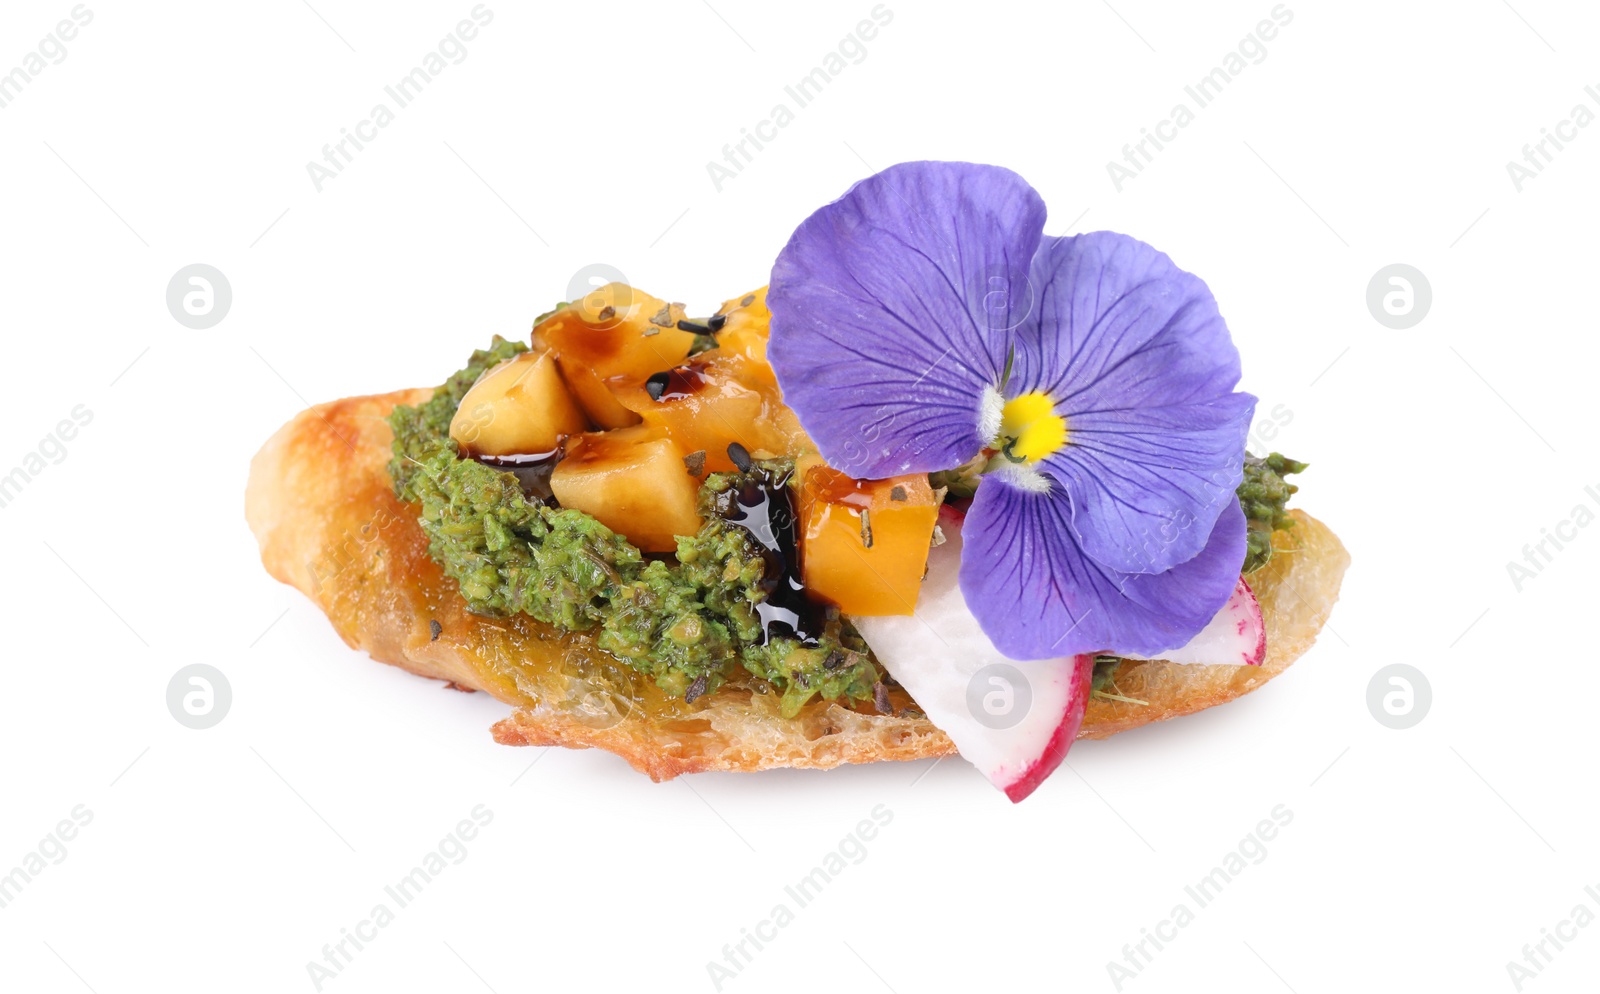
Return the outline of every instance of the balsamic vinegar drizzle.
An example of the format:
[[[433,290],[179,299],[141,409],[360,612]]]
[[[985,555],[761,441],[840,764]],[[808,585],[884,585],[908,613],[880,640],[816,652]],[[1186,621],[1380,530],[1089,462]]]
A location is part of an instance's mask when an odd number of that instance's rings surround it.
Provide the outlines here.
[[[706,383],[704,372],[706,367],[705,363],[692,362],[653,374],[645,382],[645,388],[650,397],[657,402],[668,402],[691,396],[703,389]]]
[[[556,503],[549,483],[552,472],[564,453],[564,447],[559,445],[554,449],[544,452],[495,456],[489,455],[474,455],[475,460],[486,465],[509,472],[516,476],[525,496],[551,504]]]
[[[728,446],[728,455],[741,472],[751,476],[737,491],[728,491],[731,501],[717,509],[726,520],[741,527],[762,547],[767,568],[762,586],[766,596],[754,609],[763,626],[762,645],[776,637],[793,637],[804,646],[816,646],[822,626],[819,608],[805,596],[797,550],[797,512],[789,485],[792,470],[776,475],[766,469],[756,470],[747,449],[735,442]]]

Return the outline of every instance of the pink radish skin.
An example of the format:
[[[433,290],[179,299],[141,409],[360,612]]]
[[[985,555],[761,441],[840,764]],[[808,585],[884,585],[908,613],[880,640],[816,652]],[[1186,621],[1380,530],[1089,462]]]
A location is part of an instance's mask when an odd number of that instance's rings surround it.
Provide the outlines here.
[[[959,587],[962,514],[946,506],[939,516],[945,542],[930,551],[928,568],[914,616],[884,617],[855,616],[851,619],[883,665],[912,696],[931,721],[951,738],[959,752],[1015,803],[1028,796],[1062,763],[1082,723],[1092,684],[1093,656],[1083,655],[1032,661],[1009,660],[995,649],[968,608]],[[1028,709],[1003,729],[992,714],[979,715],[973,706],[974,696],[985,702],[991,685],[1008,702],[1020,701],[1023,691],[1004,681],[994,682],[991,666],[1022,675],[1029,701]]]
[[[1055,771],[1064,760],[1081,727],[1091,690],[1094,661],[1094,656],[1081,655],[1070,658],[1073,669],[1073,693],[1059,724],[1037,760],[1010,783],[1001,787],[1013,803],[1019,802],[1028,796]]]
[[[1229,600],[1207,626],[1185,645],[1165,652],[1148,656],[1112,651],[1116,655],[1135,660],[1164,660],[1171,663],[1204,665],[1240,665],[1259,666],[1263,662],[1266,650],[1265,625],[1259,602],[1248,584],[1241,578]]]

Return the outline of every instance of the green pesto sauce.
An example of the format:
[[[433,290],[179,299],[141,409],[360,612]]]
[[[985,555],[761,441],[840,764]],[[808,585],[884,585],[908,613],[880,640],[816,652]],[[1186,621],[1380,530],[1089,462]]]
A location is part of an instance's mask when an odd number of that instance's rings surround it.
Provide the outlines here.
[[[593,633],[596,644],[654,680],[665,692],[692,700],[714,691],[743,668],[782,695],[782,712],[791,718],[812,697],[869,701],[882,677],[859,636],[833,611],[813,646],[783,636],[766,639],[754,607],[762,601],[766,564],[763,551],[746,530],[715,515],[715,496],[740,482],[739,474],[711,474],[700,489],[700,509],[706,522],[697,535],[679,537],[675,562],[644,558],[636,547],[582,511],[555,508],[525,496],[515,475],[463,458],[449,435],[449,424],[463,396],[484,371],[527,348],[497,337],[490,349],[479,351],[423,405],[396,407],[389,419],[394,435],[390,472],[398,497],[420,505],[419,521],[429,540],[429,550],[475,612],[497,617],[521,612],[567,630]]]
[[[1246,455],[1243,478],[1237,490],[1237,494],[1247,519],[1247,552],[1242,572],[1246,576],[1267,564],[1272,555],[1272,532],[1292,527],[1294,522],[1287,512],[1287,503],[1298,487],[1285,481],[1284,477],[1304,471],[1309,465],[1274,452],[1263,458]]]
[[[592,633],[597,645],[651,678],[667,693],[692,700],[711,692],[744,670],[782,694],[782,712],[791,718],[813,696],[866,702],[883,676],[862,638],[835,612],[829,612],[815,646],[780,637],[765,640],[755,608],[765,598],[766,559],[748,532],[720,517],[718,496],[743,483],[742,474],[711,474],[701,486],[698,505],[705,522],[697,535],[678,537],[675,561],[645,558],[636,547],[582,511],[554,508],[524,494],[515,475],[461,457],[448,428],[462,398],[484,371],[526,350],[526,345],[497,338],[419,406],[396,406],[389,419],[394,435],[391,475],[398,497],[418,504],[431,555],[457,584],[473,612],[493,616],[523,613],[562,629]],[[1293,526],[1285,505],[1298,488],[1282,479],[1307,467],[1274,452],[1265,458],[1246,457],[1238,496],[1248,520],[1248,550],[1242,573],[1253,573],[1271,558],[1271,532]],[[1096,659],[1093,690],[1097,696],[1112,696],[1118,657],[1102,655]],[[970,496],[978,480],[964,468],[935,476],[957,496]],[[781,467],[759,465],[753,472],[769,472]]]

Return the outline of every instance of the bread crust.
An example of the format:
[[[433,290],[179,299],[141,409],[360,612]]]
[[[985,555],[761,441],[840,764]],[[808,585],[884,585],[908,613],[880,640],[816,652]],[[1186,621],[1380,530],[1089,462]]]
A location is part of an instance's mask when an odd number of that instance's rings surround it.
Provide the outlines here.
[[[914,702],[897,688],[891,696],[896,715],[869,713],[814,700],[792,721],[779,717],[777,696],[752,680],[735,682],[690,704],[667,696],[579,634],[564,633],[524,615],[494,619],[473,614],[428,551],[415,509],[395,498],[386,468],[392,436],[385,418],[396,404],[418,404],[432,393],[425,389],[345,399],[304,411],[278,431],[253,459],[246,495],[246,515],[269,574],[302,592],[325,612],[344,641],[379,661],[465,689],[483,690],[517,709],[491,730],[501,744],[606,749],[659,782],[689,772],[833,767],[843,764],[949,756],[956,751],[947,736],[914,710]],[[1296,527],[1274,537],[1279,549],[1268,566],[1249,577],[1265,613],[1268,651],[1261,667],[1203,666],[1124,662],[1115,676],[1117,692],[1145,704],[1092,699],[1078,737],[1097,738],[1220,704],[1261,687],[1312,646],[1336,599],[1349,555],[1323,523],[1296,509]]]

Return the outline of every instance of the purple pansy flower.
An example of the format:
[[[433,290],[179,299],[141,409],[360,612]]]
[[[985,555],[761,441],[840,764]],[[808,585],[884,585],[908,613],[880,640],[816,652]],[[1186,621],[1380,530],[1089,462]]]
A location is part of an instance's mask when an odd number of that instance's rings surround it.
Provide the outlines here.
[[[1240,359],[1207,286],[1149,245],[1113,232],[1045,238],[1043,201],[1021,177],[1001,167],[920,161],[896,166],[862,181],[801,224],[775,263],[767,299],[771,314],[769,357],[788,403],[829,464],[860,479],[949,470],[989,455],[966,522],[960,580],[965,599],[996,648],[1015,659],[1036,659],[1099,651],[1155,655],[1183,644],[1200,631],[1231,596],[1245,555],[1245,519],[1235,496],[1255,397],[1236,391]]]

